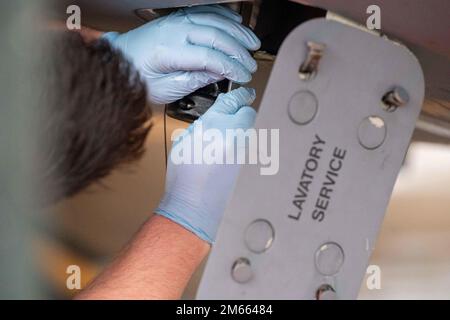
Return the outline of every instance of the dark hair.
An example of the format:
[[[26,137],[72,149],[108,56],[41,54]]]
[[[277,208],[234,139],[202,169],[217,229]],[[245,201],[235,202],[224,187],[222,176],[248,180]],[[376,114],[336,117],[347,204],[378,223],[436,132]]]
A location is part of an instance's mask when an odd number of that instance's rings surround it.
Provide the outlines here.
[[[104,39],[89,43],[85,43],[80,35],[74,32],[65,32],[53,38],[51,58],[48,64],[50,69],[46,78],[46,98],[48,110],[40,120],[40,126],[44,129],[41,136],[44,140],[40,150],[43,151],[44,177],[47,196],[51,192],[53,201],[76,194],[91,184],[100,180],[121,164],[128,163],[138,159],[144,153],[144,143],[150,127],[151,110],[147,102],[146,87],[130,64],[121,53],[115,50]]]

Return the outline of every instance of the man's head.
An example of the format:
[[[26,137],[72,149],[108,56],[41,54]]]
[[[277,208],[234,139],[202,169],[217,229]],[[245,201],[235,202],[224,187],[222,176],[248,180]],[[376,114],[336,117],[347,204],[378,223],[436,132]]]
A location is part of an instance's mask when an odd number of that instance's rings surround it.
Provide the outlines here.
[[[109,174],[114,168],[137,159],[144,153],[144,142],[150,127],[151,112],[146,99],[147,95],[145,86],[141,81],[138,75],[120,53],[111,48],[106,41],[97,41],[86,44],[78,33],[66,32],[52,41],[51,59],[48,64],[49,68],[45,85],[47,91],[45,97],[48,109],[41,118],[39,125],[42,131],[43,170],[46,192],[52,192],[51,201],[74,195],[88,186]]]

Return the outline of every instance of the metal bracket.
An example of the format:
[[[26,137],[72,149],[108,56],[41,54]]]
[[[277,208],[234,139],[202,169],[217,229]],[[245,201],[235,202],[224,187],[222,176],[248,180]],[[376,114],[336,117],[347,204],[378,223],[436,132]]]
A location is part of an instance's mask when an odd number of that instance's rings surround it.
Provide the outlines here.
[[[423,102],[424,84],[422,70],[416,58],[404,47],[388,40],[337,22],[318,19],[300,25],[285,40],[280,50],[261,104],[256,124],[257,129],[279,128],[280,171],[274,176],[262,176],[257,165],[244,166],[227,209],[201,283],[197,297],[203,299],[356,299],[395,182],[406,152]],[[311,42],[320,44],[321,55],[311,56]],[[301,77],[298,70],[316,73],[313,77]]]

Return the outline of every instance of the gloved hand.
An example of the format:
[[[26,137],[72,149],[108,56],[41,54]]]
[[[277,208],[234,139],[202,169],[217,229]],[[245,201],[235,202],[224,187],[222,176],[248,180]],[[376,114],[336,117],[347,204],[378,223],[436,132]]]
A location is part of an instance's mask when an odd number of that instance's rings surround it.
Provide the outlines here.
[[[194,164],[195,149],[192,145],[200,142],[199,138],[205,140],[205,136],[197,135],[197,130],[201,129],[203,133],[210,129],[215,129],[222,134],[223,140],[216,140],[217,145],[223,145],[225,159],[226,150],[234,147],[230,139],[225,139],[226,129],[247,129],[252,127],[255,119],[256,113],[254,109],[248,106],[254,101],[255,95],[254,90],[241,87],[228,93],[219,95],[216,101],[206,113],[192,124],[173,144],[167,170],[165,194],[161,202],[155,212],[170,219],[191,231],[204,240],[210,243],[214,242],[217,230],[239,171],[240,165],[235,162],[231,164],[208,164],[204,162],[200,164]],[[179,164],[178,160],[174,160],[177,155],[187,151],[191,152],[191,164]],[[203,148],[199,150],[202,154],[210,144],[203,142]],[[242,130],[236,132],[240,135],[245,134]],[[241,151],[245,151],[245,146],[240,146]]]
[[[149,90],[150,100],[156,103],[169,103],[177,100],[211,83],[217,82],[226,78],[238,83],[248,83],[251,79],[251,74],[257,70],[257,64],[247,50],[257,50],[261,43],[252,31],[240,24],[242,18],[235,12],[219,5],[193,7],[181,9],[167,16],[160,18],[128,32],[120,35],[116,32],[104,33],[103,38],[109,41],[113,47],[119,48],[134,65],[147,85]]]

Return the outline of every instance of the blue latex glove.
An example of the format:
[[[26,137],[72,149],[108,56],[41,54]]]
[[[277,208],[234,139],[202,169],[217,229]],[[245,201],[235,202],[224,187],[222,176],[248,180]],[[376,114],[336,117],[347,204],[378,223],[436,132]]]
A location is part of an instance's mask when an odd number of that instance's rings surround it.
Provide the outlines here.
[[[238,83],[248,83],[251,79],[251,74],[257,70],[257,64],[247,50],[257,50],[260,46],[260,42],[252,31],[240,24],[242,18],[231,10],[219,5],[193,7],[181,9],[167,16],[157,19],[129,32],[120,35],[116,32],[111,32],[104,34],[103,38],[108,40],[114,47],[119,48],[134,65],[146,83],[149,90],[150,100],[156,103],[169,103],[177,100],[209,84],[222,80],[226,78]]]
[[[155,212],[170,219],[196,234],[204,240],[210,243],[214,242],[217,230],[239,171],[240,165],[236,164],[176,164],[173,160],[173,154],[178,147],[183,144],[184,139],[192,140],[202,138],[201,136],[195,134],[195,129],[201,126],[203,131],[214,128],[225,134],[226,129],[236,129],[240,128],[245,130],[253,126],[256,114],[255,110],[248,106],[254,101],[255,95],[254,90],[241,87],[228,93],[219,95],[213,106],[201,117],[196,121],[174,142],[168,164],[166,180],[166,192],[159,206]],[[223,149],[228,149],[232,146],[223,140]],[[204,143],[203,149],[209,144]],[[192,152],[191,159],[195,158]],[[245,146],[240,148],[245,150]]]

